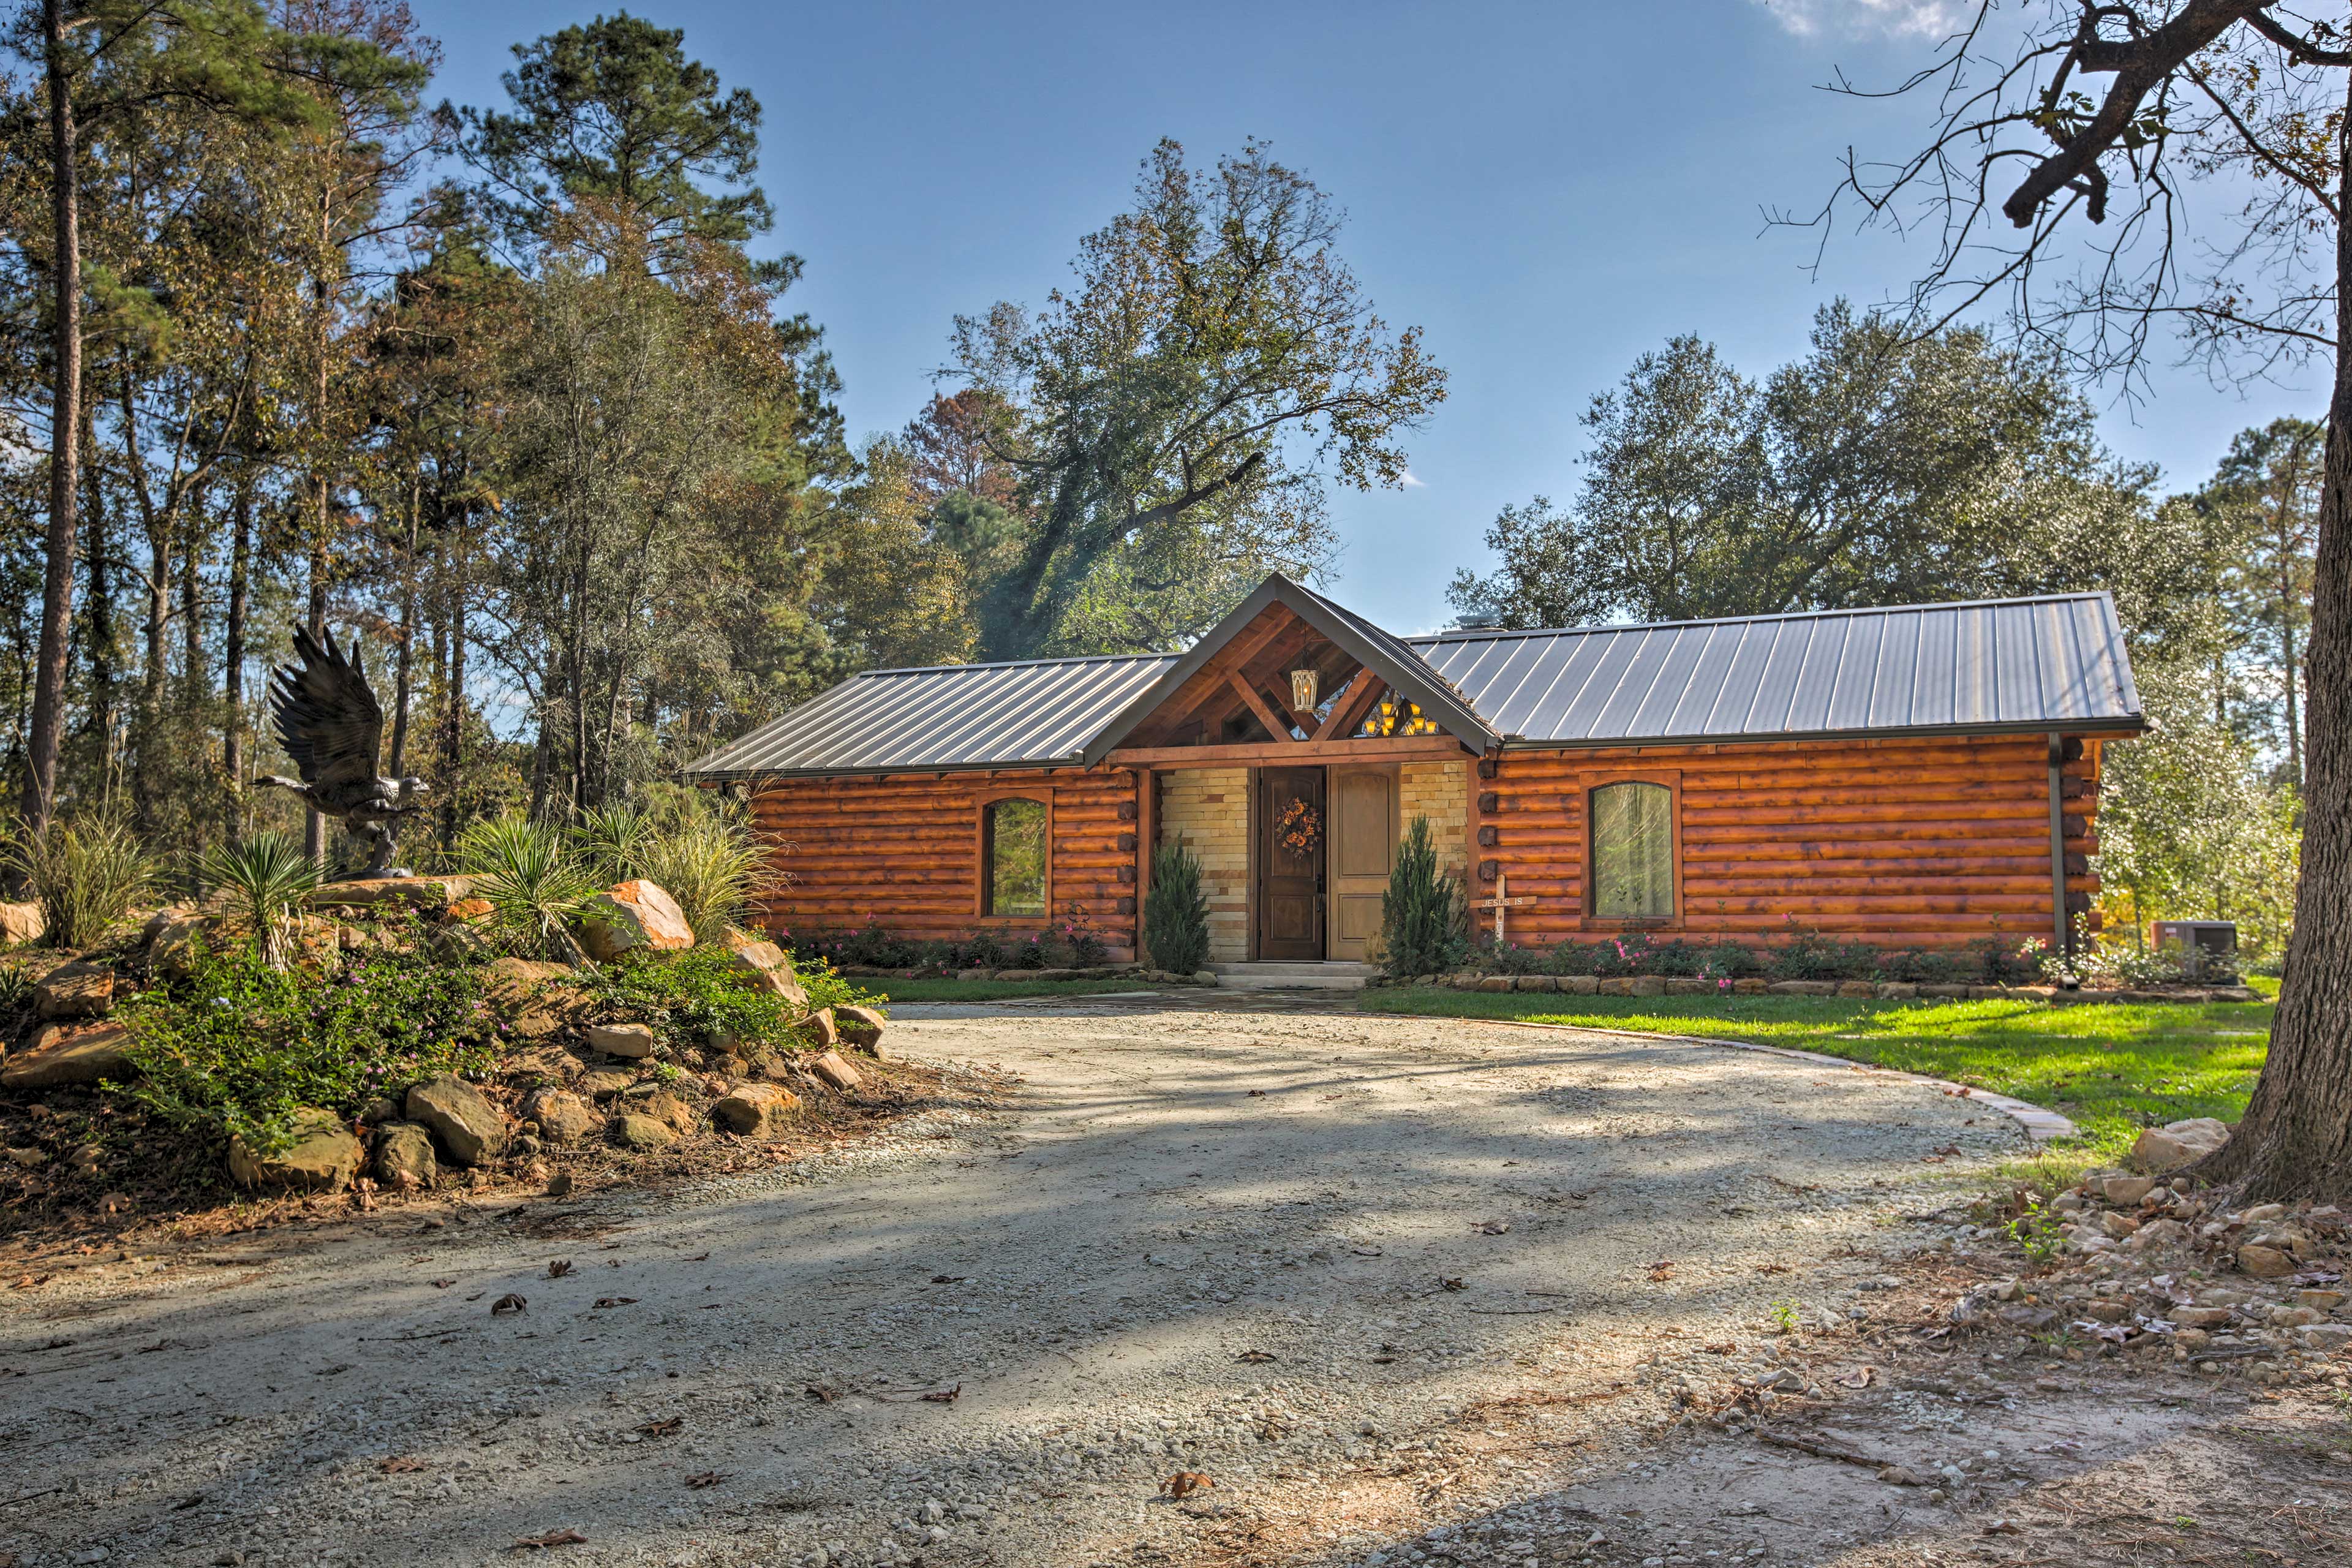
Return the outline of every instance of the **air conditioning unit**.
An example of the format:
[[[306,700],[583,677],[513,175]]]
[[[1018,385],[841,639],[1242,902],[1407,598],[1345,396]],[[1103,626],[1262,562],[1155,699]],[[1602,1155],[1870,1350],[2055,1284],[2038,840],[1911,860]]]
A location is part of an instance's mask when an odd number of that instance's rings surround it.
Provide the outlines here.
[[[2169,944],[2177,944],[2181,953],[2184,969],[2190,978],[2201,977],[2211,959],[2221,961],[2212,967],[2234,973],[2237,946],[2237,926],[2232,921],[2181,920],[2153,922],[2153,944],[2160,951]]]

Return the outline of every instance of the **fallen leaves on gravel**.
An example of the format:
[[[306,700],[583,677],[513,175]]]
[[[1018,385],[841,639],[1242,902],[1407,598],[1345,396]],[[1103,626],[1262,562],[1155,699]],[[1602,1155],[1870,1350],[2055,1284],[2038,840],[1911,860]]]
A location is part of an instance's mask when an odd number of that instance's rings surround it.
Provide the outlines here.
[[[932,1277],[929,1282],[933,1285],[942,1285],[966,1282],[968,1277],[952,1276],[940,1274]]]
[[[393,1474],[420,1472],[426,1468],[425,1461],[410,1456],[389,1456],[379,1462],[379,1469],[384,1473]]]
[[[446,1289],[451,1288],[457,1281],[453,1279],[444,1279],[428,1281],[434,1289]]]
[[[682,1416],[648,1420],[633,1428],[637,1434],[647,1436],[660,1436],[674,1434],[682,1427]]]
[[[1488,1220],[1475,1224],[1475,1228],[1485,1235],[1496,1236],[1507,1234],[1511,1227],[1507,1222],[1496,1220]]]
[[[558,1259],[549,1262],[546,1277],[551,1279],[562,1278],[572,1273],[574,1266],[570,1259]]]
[[[516,1538],[513,1549],[519,1550],[552,1548],[560,1545],[586,1543],[589,1538],[575,1530],[566,1528],[550,1531],[539,1536]]]
[[[1178,1472],[1161,1484],[1159,1493],[1179,1500],[1194,1492],[1213,1488],[1215,1484],[1211,1477],[1202,1472]]]
[[[1834,1381],[1841,1386],[1857,1390],[1868,1387],[1874,1380],[1876,1368],[1865,1366],[1838,1376]]]
[[[1444,1277],[1441,1276],[1438,1283],[1444,1290],[1451,1292],[1464,1291],[1468,1289],[1465,1279],[1462,1277]]]
[[[1648,1277],[1651,1282],[1663,1283],[1672,1279],[1675,1266],[1672,1260],[1660,1260],[1648,1265]]]
[[[622,1296],[599,1297],[593,1302],[593,1309],[609,1309],[635,1303],[638,1299]]]
[[[839,1397],[838,1392],[821,1385],[812,1384],[804,1388],[806,1395],[821,1404],[831,1404]]]
[[[1237,1362],[1255,1364],[1273,1362],[1276,1359],[1272,1353],[1258,1350],[1249,1350],[1242,1352],[1235,1358]]]
[[[501,1296],[492,1303],[490,1310],[493,1315],[503,1315],[524,1312],[527,1309],[527,1299],[517,1293],[510,1292]]]
[[[728,1478],[719,1472],[707,1471],[686,1477],[684,1483],[688,1489],[705,1489],[719,1485]]]

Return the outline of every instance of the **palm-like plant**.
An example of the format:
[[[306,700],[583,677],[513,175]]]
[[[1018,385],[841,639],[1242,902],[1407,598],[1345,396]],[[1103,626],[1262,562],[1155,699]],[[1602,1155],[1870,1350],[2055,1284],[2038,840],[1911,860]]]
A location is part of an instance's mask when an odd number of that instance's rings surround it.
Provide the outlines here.
[[[461,837],[457,850],[461,869],[474,878],[473,891],[492,905],[492,926],[510,941],[563,963],[584,963],[587,957],[569,928],[598,889],[558,829],[516,816],[475,823]]]
[[[626,801],[617,801],[584,811],[571,837],[590,876],[607,885],[642,875],[645,854],[657,836],[657,826],[652,814],[641,805]]]
[[[202,879],[227,892],[233,906],[248,921],[258,954],[272,969],[285,969],[288,957],[287,937],[297,921],[293,906],[321,882],[321,868],[290,836],[274,831],[257,833],[238,843],[211,846],[199,859]]]

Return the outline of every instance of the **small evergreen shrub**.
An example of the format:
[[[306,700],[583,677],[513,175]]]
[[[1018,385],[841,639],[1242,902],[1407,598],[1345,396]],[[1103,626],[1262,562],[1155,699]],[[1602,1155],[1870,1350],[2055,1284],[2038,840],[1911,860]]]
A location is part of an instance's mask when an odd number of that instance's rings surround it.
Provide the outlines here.
[[[1881,973],[1891,981],[1927,984],[1964,984],[1978,973],[1978,964],[1944,952],[1915,947],[1882,955]]]
[[[1460,886],[1440,868],[1426,817],[1416,817],[1400,844],[1388,890],[1383,896],[1379,958],[1388,973],[1403,978],[1450,971],[1463,963],[1470,948],[1465,928],[1465,905]]]
[[[1208,966],[1210,945],[1208,904],[1202,888],[1201,865],[1180,837],[1176,842],[1157,847],[1153,854],[1150,888],[1144,905],[1144,945],[1153,966],[1171,973],[1194,973]]]

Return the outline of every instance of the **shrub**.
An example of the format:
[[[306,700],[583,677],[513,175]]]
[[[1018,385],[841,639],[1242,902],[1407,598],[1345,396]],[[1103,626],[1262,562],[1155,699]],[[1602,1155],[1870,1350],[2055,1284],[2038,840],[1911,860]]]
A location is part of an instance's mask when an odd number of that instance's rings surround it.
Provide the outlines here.
[[[1144,945],[1153,964],[1160,970],[1179,973],[1194,973],[1207,967],[1210,949],[1208,904],[1202,886],[1202,867],[1181,837],[1176,842],[1157,847],[1153,855],[1150,887],[1144,906]]]
[[[852,985],[821,960],[794,967],[809,999],[806,1010],[752,984],[724,949],[698,947],[670,954],[632,954],[582,974],[578,983],[604,1016],[649,1023],[663,1040],[673,1047],[701,1046],[723,1036],[737,1052],[755,1060],[796,1039],[794,1026],[809,1011],[845,1005],[880,1006],[880,999]]]
[[[1782,978],[1803,980],[1837,980],[1867,978],[1878,971],[1882,958],[1878,950],[1864,942],[1838,942],[1814,929],[1803,926],[1789,916],[1790,941],[1771,952],[1771,972]]]
[[[25,883],[43,912],[49,942],[61,949],[84,949],[96,945],[112,925],[151,891],[156,878],[156,868],[125,819],[102,814],[71,822],[54,822],[8,846],[7,865]]]
[[[1450,970],[1462,963],[1468,946],[1465,930],[1465,908],[1460,886],[1440,869],[1426,817],[1415,818],[1399,846],[1389,888],[1383,897],[1379,957],[1389,974],[1412,977]]]
[[[766,857],[762,848],[740,824],[715,813],[705,813],[653,833],[635,856],[635,874],[656,882],[674,898],[699,941],[715,941],[738,920],[764,880]]]
[[[1881,956],[1881,971],[1888,979],[1916,984],[1941,984],[1964,983],[1977,972],[1977,964],[1944,952],[1913,947]]]
[[[250,947],[216,954],[198,943],[186,975],[140,994],[122,1011],[139,1077],[121,1091],[173,1125],[225,1137],[232,1133],[264,1150],[283,1146],[289,1114],[308,1106],[352,1116],[371,1096],[401,1093],[408,1083],[443,1072],[478,1073],[491,1066],[501,1025],[481,993],[477,970],[441,963],[422,951],[381,955],[327,977],[308,969],[275,969]]]
[[[511,816],[473,824],[461,837],[457,850],[460,868],[474,877],[474,892],[492,904],[491,926],[494,934],[513,948],[559,961],[580,962],[584,956],[569,927],[598,889],[556,828]]]
[[[321,869],[289,835],[272,831],[258,833],[236,844],[215,845],[203,855],[198,868],[205,880],[225,890],[251,930],[256,952],[270,968],[284,969],[287,959],[286,937],[295,920],[294,904],[321,882]]]

